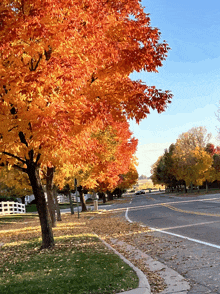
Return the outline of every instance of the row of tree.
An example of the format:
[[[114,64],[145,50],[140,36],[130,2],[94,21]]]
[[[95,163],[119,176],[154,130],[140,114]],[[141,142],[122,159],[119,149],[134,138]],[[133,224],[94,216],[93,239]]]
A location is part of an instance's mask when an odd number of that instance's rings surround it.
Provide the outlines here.
[[[171,102],[172,94],[144,84],[140,81],[131,81],[130,74],[135,71],[157,72],[157,68],[161,66],[167,55],[169,48],[165,41],[160,42],[160,33],[157,28],[151,27],[149,15],[145,14],[139,0],[113,0],[109,1],[91,0],[80,1],[74,0],[49,1],[45,0],[24,0],[20,1],[2,0],[0,4],[0,162],[2,166],[12,167],[22,172],[26,173],[35,197],[42,231],[42,249],[55,245],[41,179],[46,176],[48,192],[51,189],[53,180],[61,186],[72,185],[75,177],[82,187],[93,189],[98,187],[99,191],[111,190],[117,186],[122,186],[129,180],[128,173],[135,173],[133,154],[136,148],[137,142],[131,135],[127,119],[133,119],[137,122],[147,117],[151,108],[161,112],[165,110],[167,103]]]
[[[159,157],[152,167],[151,173],[152,173],[151,179],[153,180],[154,184],[164,184],[169,190],[173,191],[174,189],[180,190],[183,185],[186,192],[186,186],[193,186],[191,185],[200,186],[206,183],[206,189],[208,189],[208,184],[220,179],[220,147],[216,147],[209,142],[212,134],[207,134],[207,131],[205,127],[198,127],[191,129],[187,132],[181,134],[175,144],[170,145],[169,149],[166,149],[163,155]]]

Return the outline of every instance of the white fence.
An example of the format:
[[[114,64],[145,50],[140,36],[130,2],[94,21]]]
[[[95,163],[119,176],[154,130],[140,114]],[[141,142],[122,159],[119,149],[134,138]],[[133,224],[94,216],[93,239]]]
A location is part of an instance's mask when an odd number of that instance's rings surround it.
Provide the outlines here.
[[[58,203],[69,203],[69,197],[64,195],[58,195],[57,197]],[[91,194],[90,194],[84,194],[85,201],[86,200],[93,197],[92,196]],[[76,194],[71,193],[71,197],[73,202],[76,202]],[[80,201],[80,197],[77,197],[77,200],[79,203]],[[79,195],[78,191],[77,193],[77,196]]]
[[[6,202],[0,202],[0,214],[15,214],[26,213],[25,204],[23,204],[16,202],[12,201],[8,201]]]

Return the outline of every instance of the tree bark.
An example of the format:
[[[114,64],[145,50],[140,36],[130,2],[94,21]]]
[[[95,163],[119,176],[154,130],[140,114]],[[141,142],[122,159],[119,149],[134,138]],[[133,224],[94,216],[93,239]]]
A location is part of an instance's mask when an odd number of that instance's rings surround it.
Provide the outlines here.
[[[25,204],[25,196],[24,196],[20,197],[20,198],[22,202],[22,204]]]
[[[206,193],[208,193],[208,181],[206,179]]]
[[[70,204],[71,214],[74,214],[74,209],[71,195],[70,187],[71,186],[67,185],[68,193],[67,191],[69,198]],[[77,195],[76,196],[77,198]]]
[[[56,210],[57,214],[57,221],[62,221],[60,209],[59,204],[57,198],[57,189],[55,185],[53,187],[53,196],[55,203]]]
[[[47,207],[43,189],[40,178],[39,172],[40,168],[32,161],[28,161],[30,162],[27,162],[27,173],[29,177],[32,187],[34,196],[35,196],[36,201],[37,209],[39,216],[41,228],[42,236],[42,244],[41,249],[48,248],[50,248],[54,246],[54,240],[53,235],[52,228]]]
[[[104,192],[102,192],[102,195],[103,203],[106,203],[106,196]]]
[[[187,193],[186,183],[184,183],[184,192]]]
[[[54,171],[54,167],[47,167],[46,184],[47,199],[48,201],[48,207],[51,219],[52,225],[52,227],[56,227],[55,207],[55,205],[53,197],[53,181]]]
[[[82,206],[82,211],[87,211],[87,209],[84,196],[83,190],[81,187],[79,190],[81,204]]]
[[[193,185],[191,181],[190,186],[190,193],[192,193],[193,189]]]
[[[109,191],[107,191],[108,201],[114,200],[113,199],[113,193],[112,193]]]

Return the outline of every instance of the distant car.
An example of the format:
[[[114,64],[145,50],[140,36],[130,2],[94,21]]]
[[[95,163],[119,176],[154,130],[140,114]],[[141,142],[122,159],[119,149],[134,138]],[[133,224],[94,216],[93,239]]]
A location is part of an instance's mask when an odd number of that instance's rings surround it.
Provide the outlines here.
[[[139,191],[138,191],[134,194],[136,195],[145,194],[145,191],[141,190]]]

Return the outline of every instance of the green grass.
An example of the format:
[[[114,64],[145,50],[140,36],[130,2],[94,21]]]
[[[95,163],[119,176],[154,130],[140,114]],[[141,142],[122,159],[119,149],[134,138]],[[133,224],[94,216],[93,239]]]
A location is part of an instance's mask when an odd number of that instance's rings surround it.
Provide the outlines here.
[[[32,212],[36,212],[37,210],[36,204],[32,204],[30,205],[26,205],[26,211],[27,213]],[[60,209],[63,209],[70,208],[70,204],[59,204]],[[77,204],[73,204],[74,208],[76,205]]]
[[[33,240],[26,244],[6,245],[0,248],[1,261],[0,262],[0,294],[16,293],[23,294],[40,294],[38,293],[65,294],[71,293],[78,294],[93,294],[116,293],[138,287],[138,278],[131,268],[126,264],[116,255],[112,251],[108,250],[98,238],[91,235],[83,235],[79,236],[64,236],[56,238],[56,247],[52,250],[39,250],[39,240]]]
[[[32,204],[30,205],[26,205],[26,212],[28,213],[35,212],[37,211],[36,204]],[[66,203],[64,204],[59,204],[60,209],[63,209],[70,208],[70,204]],[[103,201],[101,199],[98,204],[101,205],[111,205],[112,203],[107,202],[105,203],[101,202]],[[86,204],[89,205],[93,205],[93,200],[90,200],[86,201]],[[78,205],[75,203],[73,203],[73,206],[75,207]],[[79,203],[79,206],[81,206],[81,203]]]
[[[220,193],[220,189],[218,188],[209,188],[207,193],[206,189],[193,189],[191,192],[190,187],[188,190],[187,188],[187,193],[183,192],[185,191],[175,192],[169,192],[166,194],[170,194],[172,195],[173,193],[179,196],[188,196],[193,195],[197,196],[201,195],[212,194]]]
[[[0,224],[10,223],[15,222],[21,222],[25,219],[30,218],[34,218],[39,216],[35,215],[29,214],[31,215],[25,214],[13,214],[11,215],[4,215],[0,216]]]
[[[26,211],[27,213],[32,212],[36,212],[37,210],[36,204],[32,204],[30,205],[26,205]]]

